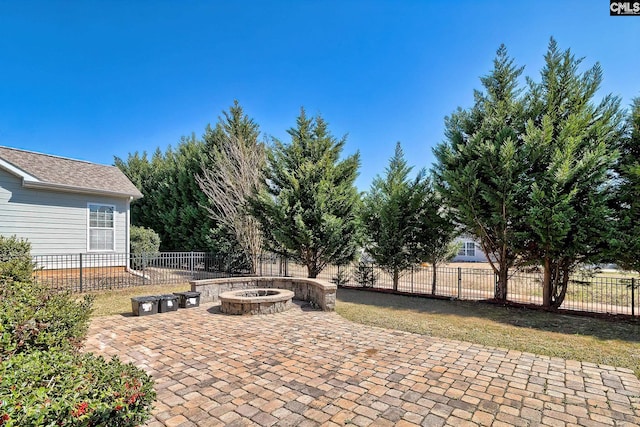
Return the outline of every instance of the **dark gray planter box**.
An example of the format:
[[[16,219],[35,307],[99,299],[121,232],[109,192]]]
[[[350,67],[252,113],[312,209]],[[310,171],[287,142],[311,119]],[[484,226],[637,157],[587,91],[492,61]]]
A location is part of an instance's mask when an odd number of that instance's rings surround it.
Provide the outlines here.
[[[179,308],[187,308],[198,307],[200,302],[200,292],[189,291],[187,292],[178,292],[173,294],[178,295],[179,301]]]
[[[163,295],[159,295],[158,298],[159,299],[158,306],[158,313],[162,313],[174,311],[177,311],[178,305],[179,296],[174,294],[167,294]]]
[[[154,296],[143,296],[139,297],[131,297],[133,315],[138,316],[150,315],[158,313],[158,297]]]

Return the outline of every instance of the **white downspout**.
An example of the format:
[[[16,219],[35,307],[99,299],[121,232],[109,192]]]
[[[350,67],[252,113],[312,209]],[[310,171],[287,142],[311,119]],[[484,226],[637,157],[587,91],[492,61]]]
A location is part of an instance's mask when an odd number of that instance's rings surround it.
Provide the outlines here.
[[[126,204],[126,270],[131,272],[130,265],[130,204],[134,197],[130,196]]]

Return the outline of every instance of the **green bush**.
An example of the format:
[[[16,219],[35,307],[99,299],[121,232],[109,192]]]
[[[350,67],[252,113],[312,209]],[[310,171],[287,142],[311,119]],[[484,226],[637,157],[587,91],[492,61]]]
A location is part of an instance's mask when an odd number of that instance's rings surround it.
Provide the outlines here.
[[[354,273],[354,280],[363,287],[373,287],[377,281],[379,276],[374,270],[374,264],[362,261],[357,264],[357,267]]]
[[[160,236],[153,230],[148,228],[137,226],[132,226],[130,230],[130,251],[132,256],[131,263],[131,267],[134,269],[140,269],[148,265],[149,258],[153,258],[159,251],[160,243]]]
[[[65,352],[36,352],[17,355],[0,364],[0,427],[49,426],[91,426],[134,427],[142,424],[148,419],[152,404],[156,396],[150,377],[141,370],[130,364],[125,364],[115,358],[108,361],[90,354],[76,354]]]
[[[86,336],[91,314],[92,297],[77,299],[69,293],[55,293],[43,285],[31,282],[31,261],[28,242],[2,238],[0,244],[2,252],[0,286],[0,427],[53,426],[100,426],[133,427],[142,424],[149,416],[152,402],[156,399],[152,380],[144,371],[130,364],[124,364],[117,359],[108,361],[90,354],[81,354],[77,351]]]
[[[350,276],[346,266],[338,266],[338,269],[336,275],[332,277],[331,281],[338,286],[343,286],[348,284]]]
[[[86,295],[82,300],[78,301],[68,293],[55,293],[49,290],[44,285],[28,282],[17,282],[12,280],[0,279],[0,361],[14,354],[39,350],[45,351],[54,349],[71,350],[79,348],[86,334],[89,323],[93,298]]]
[[[9,237],[0,236],[0,278],[10,279],[20,281],[26,281],[31,280],[34,266],[30,252],[31,246],[29,242],[23,239],[19,239],[15,236]]]

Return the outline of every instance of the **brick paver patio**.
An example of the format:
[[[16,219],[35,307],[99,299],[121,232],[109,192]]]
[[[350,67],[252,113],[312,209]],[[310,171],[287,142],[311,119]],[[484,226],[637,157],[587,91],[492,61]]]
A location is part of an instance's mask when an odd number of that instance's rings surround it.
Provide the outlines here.
[[[206,306],[144,317],[113,316],[93,319],[86,349],[104,355],[116,355],[143,368],[155,378],[158,395],[154,416],[147,426],[212,426],[225,425],[298,426],[391,425],[456,426],[640,426],[640,382],[630,370],[541,356],[354,324],[333,313],[306,310],[297,306],[285,313],[260,316],[231,316],[220,314],[217,307]]]

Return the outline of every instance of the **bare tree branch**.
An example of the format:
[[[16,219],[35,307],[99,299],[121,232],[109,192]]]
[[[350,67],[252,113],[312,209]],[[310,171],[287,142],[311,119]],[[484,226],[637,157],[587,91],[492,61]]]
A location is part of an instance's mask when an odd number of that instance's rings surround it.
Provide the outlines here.
[[[265,161],[265,148],[263,144],[252,141],[245,141],[243,137],[225,135],[220,144],[214,151],[212,166],[204,170],[201,176],[196,177],[198,184],[209,200],[208,210],[212,218],[230,230],[235,236],[239,244],[246,254],[252,261],[252,272],[255,273],[255,257],[261,253],[263,245],[263,240],[258,221],[248,213],[247,200],[263,183],[262,172]]]

